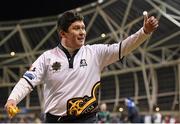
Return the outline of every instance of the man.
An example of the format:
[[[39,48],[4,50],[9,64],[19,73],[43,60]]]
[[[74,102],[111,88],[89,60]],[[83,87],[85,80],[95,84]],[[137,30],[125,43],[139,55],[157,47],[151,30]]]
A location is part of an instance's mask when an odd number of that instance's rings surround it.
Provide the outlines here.
[[[125,98],[125,104],[127,108],[128,112],[128,118],[131,123],[142,123],[141,118],[139,114],[138,108],[135,104],[133,100],[130,98]]]
[[[110,114],[108,110],[107,111],[107,107],[106,103],[102,103],[100,106],[100,110],[97,114],[98,123],[106,123],[110,122]]]
[[[59,45],[53,49],[49,50],[45,52],[33,63],[31,67],[23,76],[16,85],[10,95],[5,106],[7,113],[11,106],[15,107],[26,95],[32,91],[34,87],[38,85],[42,82],[44,83],[44,97],[45,101],[44,108],[46,116],[46,122],[77,122],[90,122],[88,123],[96,122],[96,114],[98,109],[97,96],[97,91],[100,84],[100,74],[103,68],[108,65],[120,59],[125,56],[129,53],[136,48],[148,38],[149,34],[153,32],[158,26],[158,22],[153,16],[149,18],[146,16],[144,23],[143,28],[120,43],[109,45],[100,44],[98,45],[84,45],[85,41],[86,35],[85,25],[83,21],[83,17],[79,14],[72,11],[68,11],[64,13],[58,20],[57,28],[60,39]]]

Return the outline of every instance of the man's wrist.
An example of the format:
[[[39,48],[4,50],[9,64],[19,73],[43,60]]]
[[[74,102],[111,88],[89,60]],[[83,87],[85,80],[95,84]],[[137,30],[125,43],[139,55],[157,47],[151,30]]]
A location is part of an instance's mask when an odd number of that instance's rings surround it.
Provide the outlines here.
[[[143,26],[143,30],[145,34],[149,35],[150,33],[146,31],[144,27]]]

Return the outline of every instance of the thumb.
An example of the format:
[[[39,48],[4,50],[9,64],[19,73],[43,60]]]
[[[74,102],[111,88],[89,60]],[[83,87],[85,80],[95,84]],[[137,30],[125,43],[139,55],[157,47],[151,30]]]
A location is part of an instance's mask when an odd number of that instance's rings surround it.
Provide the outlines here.
[[[148,19],[148,15],[147,11],[145,11],[143,12],[144,20],[144,24]]]

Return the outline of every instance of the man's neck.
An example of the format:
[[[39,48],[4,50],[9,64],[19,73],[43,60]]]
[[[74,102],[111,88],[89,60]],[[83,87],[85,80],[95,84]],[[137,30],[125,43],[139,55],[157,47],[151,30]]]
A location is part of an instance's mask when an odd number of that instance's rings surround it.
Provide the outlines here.
[[[61,41],[62,46],[68,51],[71,56],[74,54],[77,49],[72,48],[68,47],[62,42]]]

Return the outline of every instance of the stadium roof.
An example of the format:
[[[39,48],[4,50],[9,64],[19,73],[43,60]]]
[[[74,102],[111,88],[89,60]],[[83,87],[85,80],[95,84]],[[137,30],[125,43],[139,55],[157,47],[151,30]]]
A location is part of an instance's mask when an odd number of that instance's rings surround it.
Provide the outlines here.
[[[52,0],[29,0],[19,1],[5,0],[1,0],[0,11],[0,16],[1,14],[0,21],[20,20],[24,19],[28,19],[38,17],[44,17],[56,15],[70,9],[73,9],[80,6],[86,5],[92,2],[97,1],[95,0]]]

